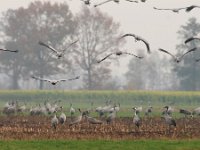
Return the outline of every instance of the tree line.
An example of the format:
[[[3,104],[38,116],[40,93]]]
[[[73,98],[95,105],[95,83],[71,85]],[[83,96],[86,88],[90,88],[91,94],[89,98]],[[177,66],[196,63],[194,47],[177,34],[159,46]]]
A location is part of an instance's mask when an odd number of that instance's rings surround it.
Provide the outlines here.
[[[113,18],[97,9],[90,10],[87,6],[83,6],[78,14],[73,14],[69,8],[68,3],[56,3],[52,4],[47,1],[44,2],[36,1],[29,4],[27,8],[21,7],[17,9],[10,9],[3,13],[0,22],[1,46],[10,49],[18,49],[19,53],[15,55],[8,53],[0,53],[0,70],[2,79],[1,88],[18,89],[24,89],[28,87],[33,88],[45,89],[52,88],[49,84],[44,83],[41,81],[38,83],[29,77],[34,74],[42,78],[46,77],[50,78],[61,77],[65,78],[72,75],[77,74],[81,74],[81,80],[71,83],[65,83],[56,88],[71,89],[73,88],[95,90],[112,89],[161,90],[197,90],[200,88],[198,78],[200,72],[198,68],[199,64],[194,62],[190,56],[184,60],[182,64],[178,66],[165,57],[161,57],[157,52],[143,60],[131,59],[128,66],[128,71],[124,76],[126,80],[123,84],[119,84],[119,79],[111,77],[112,70],[110,62],[105,65],[97,65],[97,60],[107,53],[116,51],[122,48],[125,41],[117,42],[116,39],[122,34],[119,23],[113,20]],[[186,25],[182,25],[178,33],[181,43],[185,38],[199,34],[200,29],[200,25],[195,18],[191,18]],[[65,49],[69,43],[77,39],[80,41],[75,46],[66,50],[65,57],[59,60],[52,56],[48,49],[39,45],[38,42],[41,41],[48,43],[59,49]],[[191,42],[189,45],[177,44],[178,54],[186,49],[194,46],[198,47],[198,42]],[[199,52],[194,52],[193,58],[198,56]],[[119,61],[115,57],[113,61]]]

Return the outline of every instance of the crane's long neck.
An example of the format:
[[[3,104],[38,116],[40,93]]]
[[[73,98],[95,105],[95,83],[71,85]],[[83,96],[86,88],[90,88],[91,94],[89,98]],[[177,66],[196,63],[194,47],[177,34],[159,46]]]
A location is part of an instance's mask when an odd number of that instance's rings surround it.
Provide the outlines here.
[[[135,109],[134,116],[138,116],[138,114],[136,110]]]

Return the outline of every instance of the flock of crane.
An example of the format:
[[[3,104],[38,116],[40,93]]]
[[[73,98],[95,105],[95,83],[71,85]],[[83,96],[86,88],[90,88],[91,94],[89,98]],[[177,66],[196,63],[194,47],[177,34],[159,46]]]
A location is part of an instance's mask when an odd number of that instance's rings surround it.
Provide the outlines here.
[[[171,56],[176,63],[178,63],[182,60],[185,55],[189,53],[197,50],[197,48],[195,47],[187,51],[180,56],[179,57],[175,55],[174,55],[170,52],[164,49],[160,48],[158,50],[167,54]],[[151,52],[149,43],[144,39],[143,38],[136,35],[134,34],[132,34],[128,33],[130,34],[126,34],[120,37],[119,39],[121,39],[125,37],[130,36],[134,37],[135,41],[142,41],[146,46],[147,52],[149,53]],[[105,56],[105,57],[98,61],[96,62],[100,63],[109,57],[114,54],[119,56],[120,55],[124,54],[129,55],[135,56],[135,57],[140,59],[144,58],[142,56],[138,56],[134,54],[126,52],[118,51],[117,52],[111,53]],[[196,37],[191,37],[185,40],[185,44],[186,44],[194,40],[200,40],[200,38]],[[198,61],[199,61],[199,59],[195,60]]]
[[[75,109],[74,107],[73,109],[72,103],[70,103],[70,107],[69,109],[64,111],[63,109],[64,107],[60,105],[60,101],[56,101],[53,103],[48,102],[50,101],[45,101],[43,105],[36,105],[35,107],[31,106],[31,108],[28,108],[26,104],[20,105],[18,101],[12,101],[6,103],[3,109],[3,114],[10,115],[16,114],[19,113],[27,113],[32,116],[49,115],[53,115],[53,118],[51,120],[51,126],[55,129],[56,129],[58,124],[65,124],[68,116],[69,117],[71,118],[70,122],[67,122],[68,125],[71,126],[79,124],[85,119],[91,124],[103,124],[107,123],[108,125],[112,123],[113,124],[115,119],[117,118],[117,114],[120,110],[120,103],[117,104],[110,101],[106,101],[106,103],[102,106],[96,107],[95,108],[91,102],[91,106],[87,109],[83,111],[82,112],[80,108]],[[174,118],[172,117],[172,113],[175,112],[175,108],[174,108],[170,106],[166,106],[162,108],[164,109],[161,113],[162,117],[165,121],[165,122],[169,127],[170,128],[172,126],[176,127],[176,122]],[[142,124],[142,119],[140,115],[143,111],[143,106],[138,106],[140,107],[133,107],[132,110],[134,111],[133,118],[133,122],[138,129]],[[188,116],[192,117],[195,115],[200,115],[200,107],[199,107],[191,111],[184,109],[179,109],[179,113],[183,114],[186,118]],[[144,116],[148,117],[152,116],[153,108],[150,104],[144,111]],[[91,114],[95,115],[93,114],[96,112],[98,116],[99,117],[92,117]],[[77,110],[81,114],[77,115],[75,115],[75,114]]]
[[[70,108],[71,121],[68,126],[71,126],[80,123],[85,117],[89,123],[94,124],[102,124],[105,122],[109,124],[112,123],[120,109],[120,105],[112,104],[114,105],[108,104],[104,106],[95,108],[95,112],[99,113],[99,119],[89,116],[92,110],[81,111],[81,109],[77,109],[80,113],[79,117],[74,117],[75,110],[71,103]],[[58,124],[64,124],[66,121],[66,115],[63,110],[63,107],[58,105],[58,101],[54,102],[56,103],[51,104],[45,101],[44,106],[39,105],[35,107],[30,107],[29,111],[31,115],[52,114],[55,116],[51,119],[51,126],[56,129]],[[3,109],[3,113],[9,115],[18,112],[22,112],[27,110],[26,105],[19,106],[18,102],[8,102]],[[59,59],[63,57],[67,49],[76,44],[80,40],[76,40],[67,46],[67,48],[63,50],[58,50],[47,44],[41,41],[40,40],[38,44],[47,48]],[[172,112],[172,108],[168,106],[164,106],[165,110],[163,112],[163,117],[166,123],[170,126],[176,126],[176,121],[171,117]],[[177,64],[188,54],[197,50],[197,48],[195,47],[182,54],[183,55],[178,57],[167,50],[160,48],[158,50],[164,53],[170,55]],[[136,41],[140,41],[144,43],[146,47],[148,53],[151,53],[150,44],[143,38],[137,35],[130,33],[120,36],[119,41],[124,38],[129,36],[134,38]],[[54,80],[42,78],[33,75],[32,78],[34,79],[43,81],[51,83],[53,86],[60,82],[66,81],[70,81],[74,80],[79,79],[79,76],[67,79],[62,79]],[[140,114],[142,110],[142,107],[133,107],[134,114],[133,119],[133,123],[139,128],[142,124]],[[115,55],[119,56],[124,54],[133,56],[139,59],[143,58],[142,56],[138,56],[132,53],[120,51],[110,53],[104,57],[99,60],[97,60],[97,64],[102,62],[111,56]],[[177,13],[181,10],[185,9],[186,12],[190,12],[193,8],[200,8],[200,6],[192,5],[184,8],[166,9],[162,9],[154,7],[154,9],[159,10],[170,10]],[[187,110],[181,109],[180,113],[191,116],[195,114],[200,114],[200,108],[197,108],[193,113]],[[111,1],[119,3],[119,0],[107,0],[98,4],[94,5],[94,7],[97,7]],[[200,37],[191,37],[185,40],[185,44],[186,44],[194,40],[199,40],[200,42]],[[152,106],[149,106],[145,112],[147,116],[152,112]],[[16,54],[19,50],[0,49],[0,51],[15,52]],[[87,5],[91,4],[91,0],[81,0]],[[125,1],[131,2],[138,3],[138,1],[127,0]],[[105,115],[106,119],[103,121],[101,117]],[[57,116],[57,112],[60,112],[60,117]],[[141,0],[141,2],[146,2],[146,0]],[[199,61],[200,59],[195,60]]]
[[[171,11],[175,13],[179,13],[180,10],[186,10],[184,11],[189,12],[195,8],[200,8],[200,6],[194,5],[189,6],[180,8],[161,8],[153,7],[153,9],[158,10],[167,10]],[[119,4],[120,0],[106,0],[104,1],[103,1],[99,3],[94,5],[94,7],[97,7],[101,5],[105,4],[109,2],[114,2],[118,4]],[[86,5],[90,5],[91,4],[91,0],[80,0],[83,1]],[[140,3],[136,0],[137,1],[130,0],[125,0],[125,1],[133,3]],[[145,2],[148,0],[139,0],[144,3]]]
[[[78,42],[80,40],[75,40],[75,41],[69,44],[66,48],[62,50],[58,50],[56,49],[52,46],[41,41],[38,42],[38,44],[47,48],[59,59],[63,57],[66,51],[67,50]],[[145,45],[148,53],[151,53],[150,44],[143,38],[137,35],[131,33],[127,33],[118,38],[117,41],[119,41],[124,38],[129,36],[134,38],[136,42],[139,41],[143,42]],[[180,56],[179,57],[166,50],[162,48],[157,49],[159,50],[159,51],[164,53],[170,55],[175,62],[178,63],[183,59],[186,54],[196,51],[198,49],[195,47],[191,49],[190,49],[184,53]],[[115,51],[117,52],[112,52],[108,54],[104,57],[99,60],[95,60],[97,64],[102,62],[111,56],[114,55],[118,56],[123,55],[130,55],[140,59],[145,58],[142,56],[138,56],[132,53],[123,51]],[[80,78],[80,76],[72,77],[74,78],[64,79],[53,79],[55,80],[43,78],[33,75],[31,77],[34,79],[51,83],[53,85],[55,85],[60,82],[69,81],[75,80]],[[200,6],[194,5],[193,5],[186,7],[182,8],[168,9],[162,9],[154,7],[154,9],[159,10],[172,10],[172,11],[177,13],[180,10],[185,9],[186,12],[189,12],[195,8],[200,8]],[[98,4],[94,5],[96,7],[107,3],[108,2],[115,1],[113,2],[119,3],[119,0],[107,0]],[[186,44],[194,40],[200,40],[200,37],[191,37],[185,40],[185,44]],[[17,53],[18,51],[19,50],[0,49],[0,51],[14,52]],[[91,0],[82,0],[86,5],[90,5],[91,4]],[[138,1],[126,0],[126,1],[138,3]],[[197,62],[200,61],[200,59],[196,59],[195,61]],[[141,2],[146,2],[146,0],[141,0]]]

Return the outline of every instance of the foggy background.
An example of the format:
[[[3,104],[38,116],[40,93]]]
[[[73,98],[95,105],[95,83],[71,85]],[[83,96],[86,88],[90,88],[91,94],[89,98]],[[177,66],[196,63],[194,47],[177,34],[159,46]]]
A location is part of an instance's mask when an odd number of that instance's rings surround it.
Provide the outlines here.
[[[199,68],[200,63],[193,61],[200,56],[199,51],[187,55],[183,61],[179,64],[174,63],[170,56],[159,52],[157,48],[162,48],[178,55],[183,53],[190,48],[199,47],[199,41],[192,42],[188,45],[184,45],[183,41],[190,36],[196,36],[200,33],[199,15],[200,9],[197,8],[188,13],[183,10],[177,14],[170,11],[158,11],[153,9],[154,6],[160,8],[175,8],[184,7],[192,5],[200,5],[200,2],[196,0],[182,0],[181,2],[178,0],[149,0],[145,3],[132,4],[126,1],[122,1],[118,4],[110,2],[95,9],[92,5],[102,1],[98,0],[94,0],[90,6],[84,5],[82,1],[76,0],[38,1],[20,0],[8,0],[0,5],[1,16],[1,21],[0,25],[1,33],[1,48],[19,49],[19,54],[1,52],[0,57],[0,73],[1,71],[0,86],[1,89],[88,89],[92,90],[95,89],[122,89],[145,90],[200,90],[198,78],[200,73]],[[65,58],[60,61],[55,59],[47,48],[41,47],[38,43],[39,40],[46,42],[59,49],[64,47],[77,38],[79,39],[79,43],[65,54]],[[108,53],[118,50],[116,49],[129,51],[135,54],[144,56],[146,58],[139,60],[130,56],[126,56],[118,57],[114,56],[101,64],[95,64],[95,61],[103,57]],[[55,79],[64,78],[69,78],[75,75],[81,75],[80,80],[59,83],[55,86],[45,82],[40,82],[30,78],[32,74],[45,78]],[[143,43],[139,42],[136,43],[133,38],[127,38],[123,41],[116,43],[116,38],[125,33],[133,33],[142,37],[150,43],[152,53],[148,54]],[[91,58],[92,62],[87,59],[85,66],[84,63],[83,53],[87,53],[86,58]],[[90,37],[90,39],[85,38]]]

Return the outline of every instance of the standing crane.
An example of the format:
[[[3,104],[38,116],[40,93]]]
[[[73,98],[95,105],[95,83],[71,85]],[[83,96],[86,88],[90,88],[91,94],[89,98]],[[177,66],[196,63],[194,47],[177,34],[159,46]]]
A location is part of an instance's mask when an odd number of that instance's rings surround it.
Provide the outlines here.
[[[132,110],[133,108],[134,112],[133,122],[138,129],[141,125],[141,120],[139,116],[139,111],[138,113],[137,108],[133,107]]]

